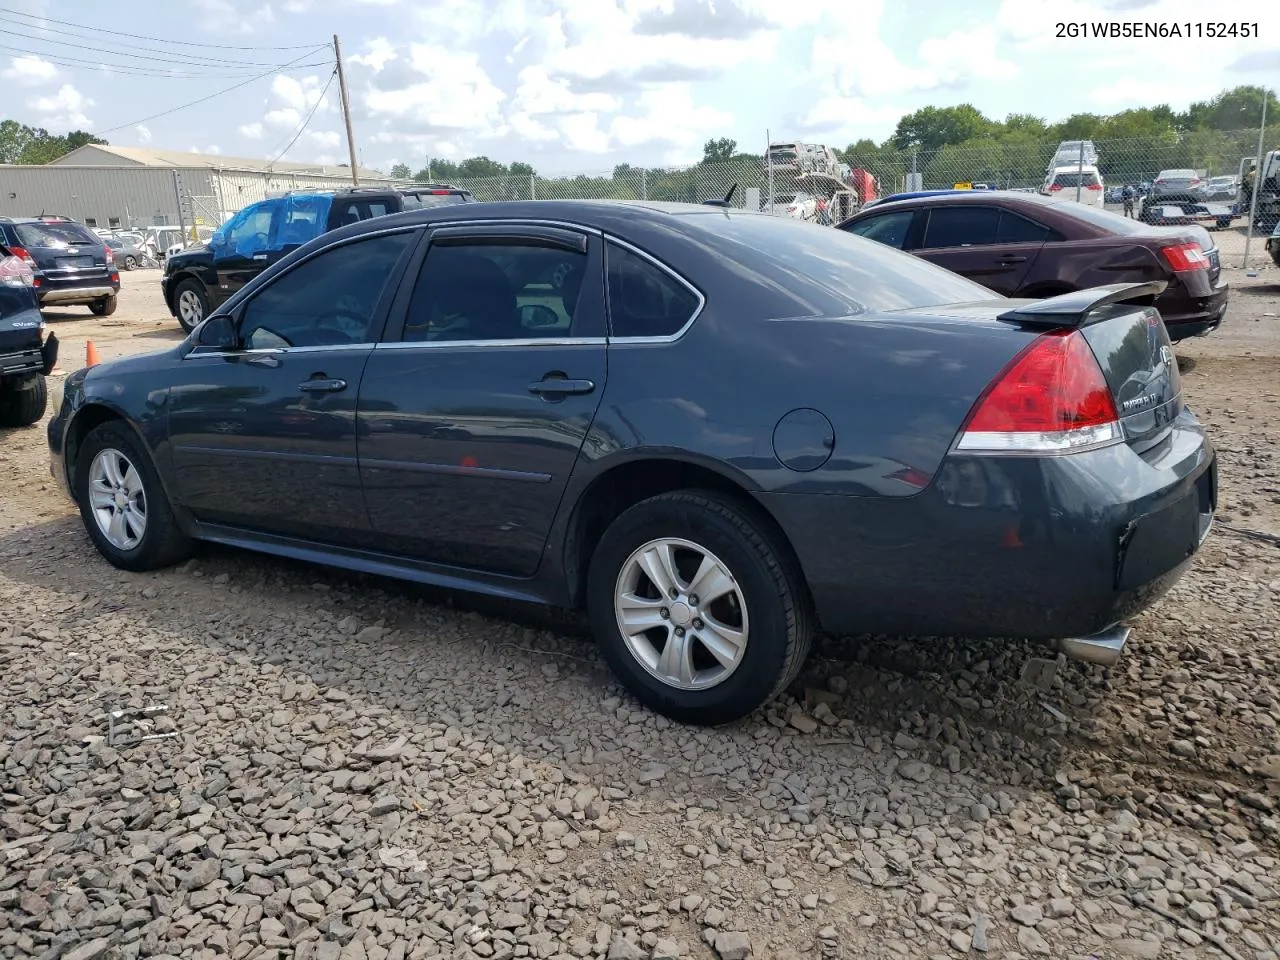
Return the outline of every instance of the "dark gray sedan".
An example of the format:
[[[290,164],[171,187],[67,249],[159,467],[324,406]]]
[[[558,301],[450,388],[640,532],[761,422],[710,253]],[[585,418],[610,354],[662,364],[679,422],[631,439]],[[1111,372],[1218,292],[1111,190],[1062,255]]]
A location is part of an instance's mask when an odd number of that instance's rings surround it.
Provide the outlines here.
[[[1114,285],[1037,301],[1004,299],[955,274],[875,242],[785,219],[704,206],[586,201],[477,203],[394,215],[341,228],[311,241],[252,280],[173,349],[101,364],[72,374],[48,430],[53,473],[68,489],[98,550],[118,568],[142,571],[177,562],[201,539],[452,588],[587,611],[605,658],[639,700],[678,720],[711,724],[741,718],[796,679],[816,631],[1030,637],[1089,660],[1114,663],[1129,633],[1122,622],[1160,598],[1179,577],[1207,534],[1216,501],[1215,453],[1183,397],[1169,338],[1152,301],[1161,283]]]

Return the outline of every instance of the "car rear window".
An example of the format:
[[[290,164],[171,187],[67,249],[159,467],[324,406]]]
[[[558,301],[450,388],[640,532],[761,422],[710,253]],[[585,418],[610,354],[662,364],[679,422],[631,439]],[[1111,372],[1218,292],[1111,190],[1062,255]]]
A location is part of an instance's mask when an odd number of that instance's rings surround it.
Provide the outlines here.
[[[24,223],[15,225],[15,230],[23,247],[42,247],[63,248],[74,245],[97,245],[103,242],[80,224],[51,222],[49,223]]]
[[[793,290],[802,299],[804,287],[817,285],[842,304],[840,312],[884,311],[997,299],[1001,296],[959,275],[914,256],[841,230],[823,229],[789,218],[747,214],[717,218],[705,233],[706,245],[731,260],[751,265],[769,273],[769,280]]]
[[[1096,207],[1070,202],[1059,202],[1054,209],[1061,215],[1074,217],[1093,226],[1105,228],[1111,233],[1125,235],[1134,235],[1147,232],[1148,228],[1139,221]]]
[[[1055,174],[1054,184],[1065,187],[1097,185],[1100,181],[1098,175],[1090,171],[1081,173],[1077,172]]]

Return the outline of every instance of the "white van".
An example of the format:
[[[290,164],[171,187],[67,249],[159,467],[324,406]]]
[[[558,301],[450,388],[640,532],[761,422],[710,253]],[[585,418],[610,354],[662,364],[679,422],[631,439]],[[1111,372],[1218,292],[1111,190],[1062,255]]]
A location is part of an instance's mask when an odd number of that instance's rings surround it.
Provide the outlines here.
[[[1048,174],[1040,192],[1047,196],[1081,202],[1092,206],[1101,207],[1105,206],[1105,186],[1102,175],[1096,166],[1087,165],[1082,167],[1072,165],[1057,167]]]

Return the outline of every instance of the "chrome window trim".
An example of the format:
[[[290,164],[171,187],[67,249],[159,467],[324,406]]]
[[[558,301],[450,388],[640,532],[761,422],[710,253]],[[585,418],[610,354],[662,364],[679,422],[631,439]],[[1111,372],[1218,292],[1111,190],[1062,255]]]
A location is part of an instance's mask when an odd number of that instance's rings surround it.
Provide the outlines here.
[[[278,348],[274,347],[252,348],[229,351],[201,351],[198,345],[184,356],[181,360],[206,357],[245,357],[267,355],[310,354],[327,352],[350,351],[362,349],[370,350],[378,345],[372,342],[362,342],[358,343]]]
[[[533,338],[490,340],[420,341],[384,341],[375,345],[374,350],[391,350],[416,348],[437,350],[456,347],[475,348],[479,347],[492,348],[500,348],[509,347],[522,348],[544,346],[564,347],[583,346],[606,346],[609,342],[607,338]]]
[[[698,305],[684,325],[671,335],[652,337],[609,337],[610,344],[625,345],[669,344],[680,340],[703,313],[708,299],[693,283],[667,264],[633,244],[612,234],[601,233],[606,245],[605,255],[606,263],[606,284],[607,282],[608,260],[607,244],[611,242],[646,260],[685,287],[697,298]],[[606,310],[607,308],[608,292],[606,288]]]
[[[486,217],[475,218],[440,220],[432,220],[420,225],[430,230],[440,227],[456,227],[473,225],[482,226],[505,225],[522,226],[546,226],[572,230],[598,237],[606,236],[601,229],[575,222],[538,218]]]

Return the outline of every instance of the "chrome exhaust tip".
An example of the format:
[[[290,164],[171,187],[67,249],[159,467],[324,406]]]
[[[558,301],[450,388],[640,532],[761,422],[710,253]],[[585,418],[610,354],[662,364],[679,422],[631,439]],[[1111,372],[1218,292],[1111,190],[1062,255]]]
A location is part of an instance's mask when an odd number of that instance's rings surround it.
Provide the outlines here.
[[[1111,666],[1118,662],[1133,629],[1126,626],[1113,626],[1090,636],[1057,640],[1053,644],[1054,649],[1072,659],[1107,666]]]

